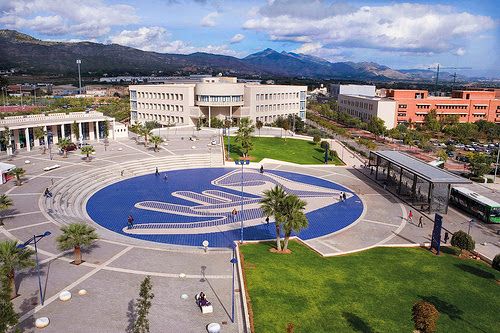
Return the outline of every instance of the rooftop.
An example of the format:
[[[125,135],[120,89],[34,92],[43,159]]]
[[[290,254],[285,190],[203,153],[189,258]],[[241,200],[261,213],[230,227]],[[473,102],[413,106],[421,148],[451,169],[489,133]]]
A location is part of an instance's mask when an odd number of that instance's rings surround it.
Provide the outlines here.
[[[449,172],[431,165],[407,154],[397,151],[385,150],[387,151],[372,151],[372,153],[385,159],[409,171],[430,182],[435,183],[465,184],[471,183],[470,180],[457,176]]]

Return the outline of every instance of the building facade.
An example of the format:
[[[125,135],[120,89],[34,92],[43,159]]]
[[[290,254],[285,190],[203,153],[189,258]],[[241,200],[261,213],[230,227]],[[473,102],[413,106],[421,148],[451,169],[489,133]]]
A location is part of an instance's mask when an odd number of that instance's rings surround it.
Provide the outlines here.
[[[124,125],[117,122],[112,118],[105,116],[99,112],[86,112],[58,113],[45,115],[43,114],[15,116],[6,117],[0,120],[0,132],[9,131],[11,147],[15,149],[25,149],[29,152],[32,148],[52,144],[57,144],[61,138],[70,138],[72,142],[85,141],[98,141],[107,137],[113,140],[120,137],[128,137],[128,130]],[[41,138],[35,138],[35,128],[43,128],[45,135]],[[72,126],[76,122],[78,125],[79,138],[72,127]],[[107,136],[104,134],[106,120],[109,124]],[[9,147],[1,146],[2,150],[8,150]]]
[[[373,85],[366,85],[344,84],[330,84],[330,94],[333,99],[338,100],[340,94],[349,95],[354,95],[369,96],[371,97],[376,96],[376,87]]]
[[[396,110],[395,115],[397,123],[420,123],[424,122],[425,117],[431,110],[435,110],[438,118],[452,116],[458,118],[459,122],[475,122],[479,120],[484,120],[497,123],[500,123],[500,89],[490,89],[488,90],[467,90],[453,91],[451,97],[439,97],[429,96],[427,90],[385,90],[385,97],[392,99],[396,102]]]
[[[207,124],[211,125],[212,118],[225,119],[230,119],[236,122],[241,118],[247,117],[255,121],[259,120],[265,123],[271,123],[281,116],[297,115],[305,120],[307,86],[275,85],[263,85],[253,82],[240,83],[235,77],[200,77],[198,83],[173,83],[149,85],[129,85],[130,97],[131,121],[143,123],[147,121],[156,121],[163,125],[194,125],[200,117],[207,119]]]
[[[395,112],[396,102],[393,100],[376,96],[347,95],[341,94],[338,97],[338,105],[339,111],[361,119],[366,122],[369,122],[371,118],[376,117],[384,120],[385,126],[389,129],[393,128],[397,125],[395,121]]]

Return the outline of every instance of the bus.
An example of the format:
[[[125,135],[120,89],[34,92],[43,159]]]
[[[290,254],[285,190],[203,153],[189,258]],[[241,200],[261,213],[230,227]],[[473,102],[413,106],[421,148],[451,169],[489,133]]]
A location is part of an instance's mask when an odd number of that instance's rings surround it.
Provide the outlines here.
[[[500,223],[500,203],[479,194],[467,188],[461,187],[455,187],[451,189],[450,202],[457,207],[475,216],[488,223]]]

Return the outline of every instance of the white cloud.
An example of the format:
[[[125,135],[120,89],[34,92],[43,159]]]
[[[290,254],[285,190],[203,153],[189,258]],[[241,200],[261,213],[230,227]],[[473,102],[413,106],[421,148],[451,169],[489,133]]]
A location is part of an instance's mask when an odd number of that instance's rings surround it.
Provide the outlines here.
[[[134,31],[125,30],[110,38],[110,42],[139,49],[146,51],[151,51],[165,53],[190,54],[196,52],[203,52],[235,56],[239,56],[239,53],[231,49],[226,44],[218,45],[194,46],[182,40],[171,40],[171,35],[167,30],[162,27],[142,27]]]
[[[109,5],[100,0],[88,0],[83,2],[70,0],[16,0],[18,1],[0,2],[0,11],[3,15],[0,18],[0,24],[7,28],[20,30],[27,29],[33,30],[39,33],[49,35],[60,35],[69,34],[82,36],[92,38],[104,36],[111,31],[111,27],[125,25],[138,22],[138,17],[135,12],[135,8],[128,5],[119,4]]]
[[[212,12],[208,14],[201,20],[201,25],[205,27],[214,27],[216,24],[216,20],[219,16],[220,14],[217,12]]]
[[[460,47],[461,48],[456,49],[453,53],[458,56],[462,56],[465,55],[466,51],[464,48]]]
[[[320,43],[325,48],[347,47],[352,48],[365,48],[392,51],[403,51],[413,53],[434,53],[450,51],[458,47],[455,43],[461,43],[466,39],[476,36],[480,32],[492,29],[495,25],[495,21],[491,17],[470,14],[466,12],[458,12],[449,6],[404,3],[381,6],[366,6],[357,8],[347,7],[338,8],[323,1],[316,0],[312,3],[296,0],[289,1],[275,0],[260,9],[258,16],[247,20],[243,28],[266,32],[271,40],[304,43],[305,49]]]
[[[230,43],[233,44],[238,43],[245,39],[245,36],[242,34],[238,34],[240,33],[236,34],[231,38]]]

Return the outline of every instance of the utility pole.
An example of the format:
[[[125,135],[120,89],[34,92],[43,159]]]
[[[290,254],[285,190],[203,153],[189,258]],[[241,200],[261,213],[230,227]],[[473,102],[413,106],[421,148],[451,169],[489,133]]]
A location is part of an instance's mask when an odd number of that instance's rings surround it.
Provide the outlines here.
[[[80,96],[82,92],[81,91],[82,87],[81,82],[81,73],[80,69],[81,61],[80,59],[77,59],[76,62],[78,69],[79,85],[79,94]]]

